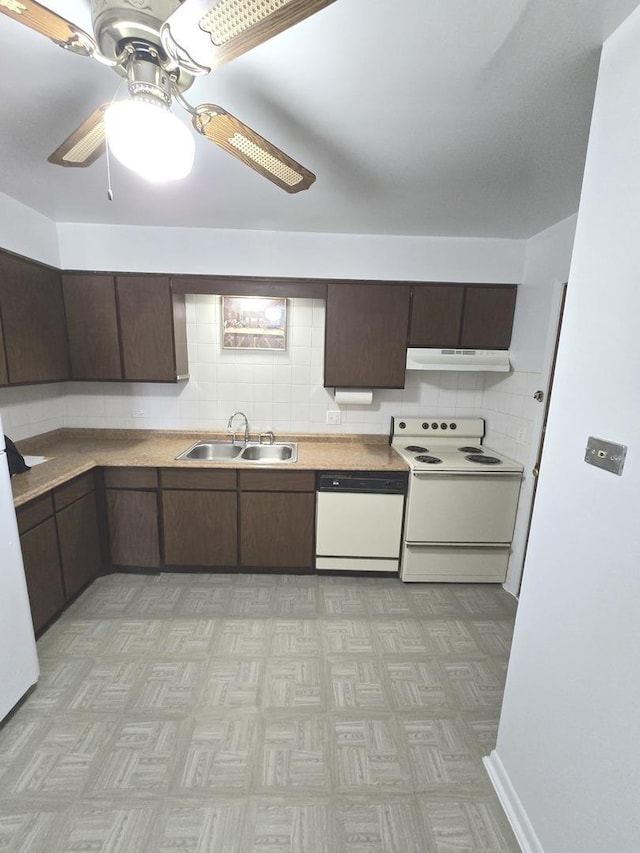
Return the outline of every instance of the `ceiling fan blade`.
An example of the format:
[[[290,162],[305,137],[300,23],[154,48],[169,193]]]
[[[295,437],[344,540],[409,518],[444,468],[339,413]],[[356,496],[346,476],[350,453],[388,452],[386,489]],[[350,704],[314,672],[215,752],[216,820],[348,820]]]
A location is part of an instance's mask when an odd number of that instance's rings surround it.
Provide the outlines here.
[[[0,11],[14,20],[25,25],[52,40],[57,44],[73,52],[88,56],[98,53],[97,45],[93,38],[78,27],[34,0],[0,0]]]
[[[48,157],[48,162],[57,165],[68,167],[86,167],[90,165],[105,152],[105,130],[103,116],[109,104],[104,104],[99,107]]]
[[[210,104],[202,104],[197,107],[192,119],[194,127],[204,136],[289,193],[295,193],[309,188],[316,178],[312,173],[236,118],[218,106]]]
[[[186,0],[169,16],[162,29],[162,41],[169,54],[175,58],[189,59],[196,66],[204,67],[211,70],[251,49],[333,3],[336,0]]]

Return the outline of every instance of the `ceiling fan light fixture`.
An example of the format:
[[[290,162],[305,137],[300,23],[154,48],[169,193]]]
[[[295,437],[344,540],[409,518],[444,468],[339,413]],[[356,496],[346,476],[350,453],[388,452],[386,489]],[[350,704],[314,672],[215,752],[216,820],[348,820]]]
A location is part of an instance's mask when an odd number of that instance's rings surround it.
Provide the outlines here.
[[[158,183],[182,179],[190,173],[193,164],[195,149],[193,134],[170,110],[146,101],[132,99],[115,102],[108,107],[104,116],[107,142],[112,155],[123,165],[148,181]]]

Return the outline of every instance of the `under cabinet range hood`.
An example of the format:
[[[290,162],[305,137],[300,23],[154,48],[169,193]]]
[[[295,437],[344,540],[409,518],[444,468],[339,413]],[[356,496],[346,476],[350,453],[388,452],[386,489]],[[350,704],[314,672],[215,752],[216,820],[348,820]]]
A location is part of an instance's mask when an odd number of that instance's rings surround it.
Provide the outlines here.
[[[506,372],[510,371],[509,353],[505,350],[457,349],[450,348],[407,348],[406,370],[463,371],[477,371]]]

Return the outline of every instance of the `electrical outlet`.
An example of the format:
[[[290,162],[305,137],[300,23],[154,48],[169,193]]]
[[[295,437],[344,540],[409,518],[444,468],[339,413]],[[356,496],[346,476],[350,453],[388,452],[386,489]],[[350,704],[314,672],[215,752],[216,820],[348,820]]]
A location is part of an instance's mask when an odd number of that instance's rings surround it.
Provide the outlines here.
[[[144,410],[137,409],[132,411],[132,417],[136,418],[140,418],[145,417],[146,413]]]
[[[326,423],[330,425],[337,425],[341,424],[341,412],[338,410],[334,411],[327,411],[326,416]]]

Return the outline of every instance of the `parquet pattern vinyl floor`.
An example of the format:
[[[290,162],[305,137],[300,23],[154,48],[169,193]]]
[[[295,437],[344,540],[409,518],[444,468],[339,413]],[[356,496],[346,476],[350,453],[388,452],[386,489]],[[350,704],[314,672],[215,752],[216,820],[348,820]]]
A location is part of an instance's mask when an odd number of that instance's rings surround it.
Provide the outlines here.
[[[0,853],[515,853],[519,850],[480,760],[494,747],[516,603],[499,586],[409,584],[391,578],[226,574],[164,574],[153,576],[115,574],[96,581],[38,641],[42,673],[38,687],[0,730]]]

